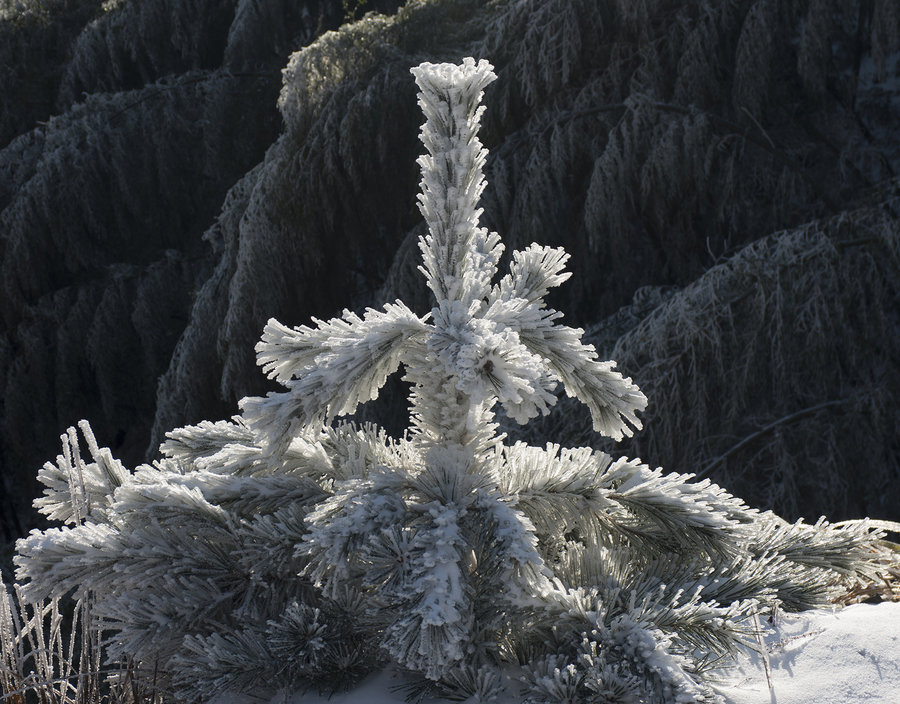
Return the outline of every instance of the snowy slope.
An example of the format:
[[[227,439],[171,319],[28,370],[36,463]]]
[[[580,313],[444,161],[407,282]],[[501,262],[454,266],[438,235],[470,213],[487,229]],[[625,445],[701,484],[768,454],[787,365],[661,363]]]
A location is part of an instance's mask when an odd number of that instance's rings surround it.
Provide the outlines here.
[[[730,704],[874,704],[897,704],[900,700],[900,603],[885,603],[877,605],[855,605],[836,612],[820,611],[783,618],[766,642],[772,688],[770,693],[765,674],[765,665],[759,657],[748,658],[730,673],[729,682],[720,688]]]

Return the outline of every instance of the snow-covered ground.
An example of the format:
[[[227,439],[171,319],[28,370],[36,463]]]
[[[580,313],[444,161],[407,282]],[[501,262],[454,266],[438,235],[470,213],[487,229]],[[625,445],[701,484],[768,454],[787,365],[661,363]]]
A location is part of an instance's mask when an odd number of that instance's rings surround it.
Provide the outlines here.
[[[766,641],[770,674],[771,690],[767,681],[763,659],[757,656],[743,660],[729,674],[728,682],[719,688],[730,704],[882,704],[900,704],[900,603],[883,603],[876,605],[853,605],[837,611],[819,611],[783,617]]]
[[[876,605],[854,605],[835,611],[817,611],[794,615],[783,615],[765,640],[769,675],[762,657],[755,655],[742,658],[733,669],[724,674],[718,689],[730,704],[900,704],[900,603],[883,603]],[[403,693],[395,690],[400,681],[384,672],[370,678],[353,691],[328,698],[312,695],[273,698],[270,703],[309,704],[404,704]],[[237,704],[251,699],[223,698],[216,704]],[[518,704],[514,698],[503,704]]]

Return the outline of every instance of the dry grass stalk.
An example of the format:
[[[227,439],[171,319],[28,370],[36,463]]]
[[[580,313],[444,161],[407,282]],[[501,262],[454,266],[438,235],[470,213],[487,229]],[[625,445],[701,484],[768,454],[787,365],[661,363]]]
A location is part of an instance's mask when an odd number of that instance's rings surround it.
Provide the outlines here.
[[[19,585],[10,586],[5,584],[0,603],[0,702],[16,704],[35,702],[40,704],[154,704],[163,702],[162,692],[150,673],[144,674],[132,663],[103,664],[103,630],[92,621],[90,597],[78,600],[70,609],[57,598],[30,605],[24,600]]]

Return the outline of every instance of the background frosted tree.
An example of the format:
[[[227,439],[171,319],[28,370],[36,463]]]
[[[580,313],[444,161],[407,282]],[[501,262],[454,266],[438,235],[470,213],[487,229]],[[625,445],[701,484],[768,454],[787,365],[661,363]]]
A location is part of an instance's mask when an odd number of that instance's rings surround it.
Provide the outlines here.
[[[566,326],[544,298],[566,279],[564,250],[535,244],[512,253],[508,274],[495,281],[503,248],[498,235],[479,225],[485,151],[478,138],[482,91],[495,77],[489,63],[467,59],[460,65],[423,63],[414,70],[423,112],[420,209],[429,231],[419,239],[423,274],[434,302],[428,315],[416,315],[402,301],[293,329],[271,319],[256,350],[260,366],[287,390],[243,399],[239,417],[172,430],[161,448],[163,459],[130,472],[95,441],[86,422],[81,425],[92,461],[84,461],[75,429],[63,437],[63,454],[38,475],[48,488],[37,506],[50,518],[70,525],[35,533],[19,543],[18,572],[26,597],[36,600],[69,592],[92,600],[93,611],[110,633],[109,657],[131,657],[144,666],[158,665],[180,698],[203,701],[218,691],[342,684],[390,661],[408,672],[416,689],[481,703],[516,685],[507,678],[519,671],[524,702],[718,702],[707,680],[716,663],[750,642],[753,616],[765,611],[826,605],[840,590],[840,580],[864,578],[872,569],[870,548],[878,535],[862,522],[838,530],[823,521],[811,526],[751,509],[716,485],[589,449],[507,444],[495,418],[497,410],[521,425],[552,410],[557,384],[589,409],[594,430],[616,440],[633,434],[647,400],[638,388],[582,341],[583,330]],[[410,388],[410,428],[398,439],[373,425],[334,421],[371,399],[401,365]]]

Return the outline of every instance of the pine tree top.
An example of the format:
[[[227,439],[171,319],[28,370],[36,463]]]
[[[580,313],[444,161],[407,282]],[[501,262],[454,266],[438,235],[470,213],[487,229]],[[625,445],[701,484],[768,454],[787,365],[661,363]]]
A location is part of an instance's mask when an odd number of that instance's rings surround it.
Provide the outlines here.
[[[549,410],[557,400],[552,392],[558,382],[591,409],[595,430],[617,439],[642,426],[636,414],[646,406],[646,398],[635,385],[614,370],[614,362],[599,362],[594,348],[581,342],[583,331],[560,324],[561,313],[545,307],[545,294],[570,276],[563,270],[568,256],[563,250],[535,244],[513,254],[509,273],[494,284],[503,247],[497,234],[479,226],[479,199],[486,185],[482,170],[488,153],[478,138],[484,88],[496,78],[488,61],[466,58],[460,65],[424,63],[411,70],[420,89],[418,100],[426,118],[420,137],[428,152],[419,158],[422,174],[419,206],[429,230],[419,241],[423,259],[421,269],[435,298],[431,314],[419,319],[400,301],[384,306],[384,313],[370,309],[361,317],[346,310],[342,318],[290,329],[271,319],[257,348],[258,358],[266,373],[286,386],[289,392],[241,401],[245,418],[277,443],[289,438],[298,426],[354,412],[358,404],[375,398],[388,376],[403,363],[414,387],[411,412],[414,436],[432,443],[487,444],[496,437],[492,411],[497,401],[519,424]]]

